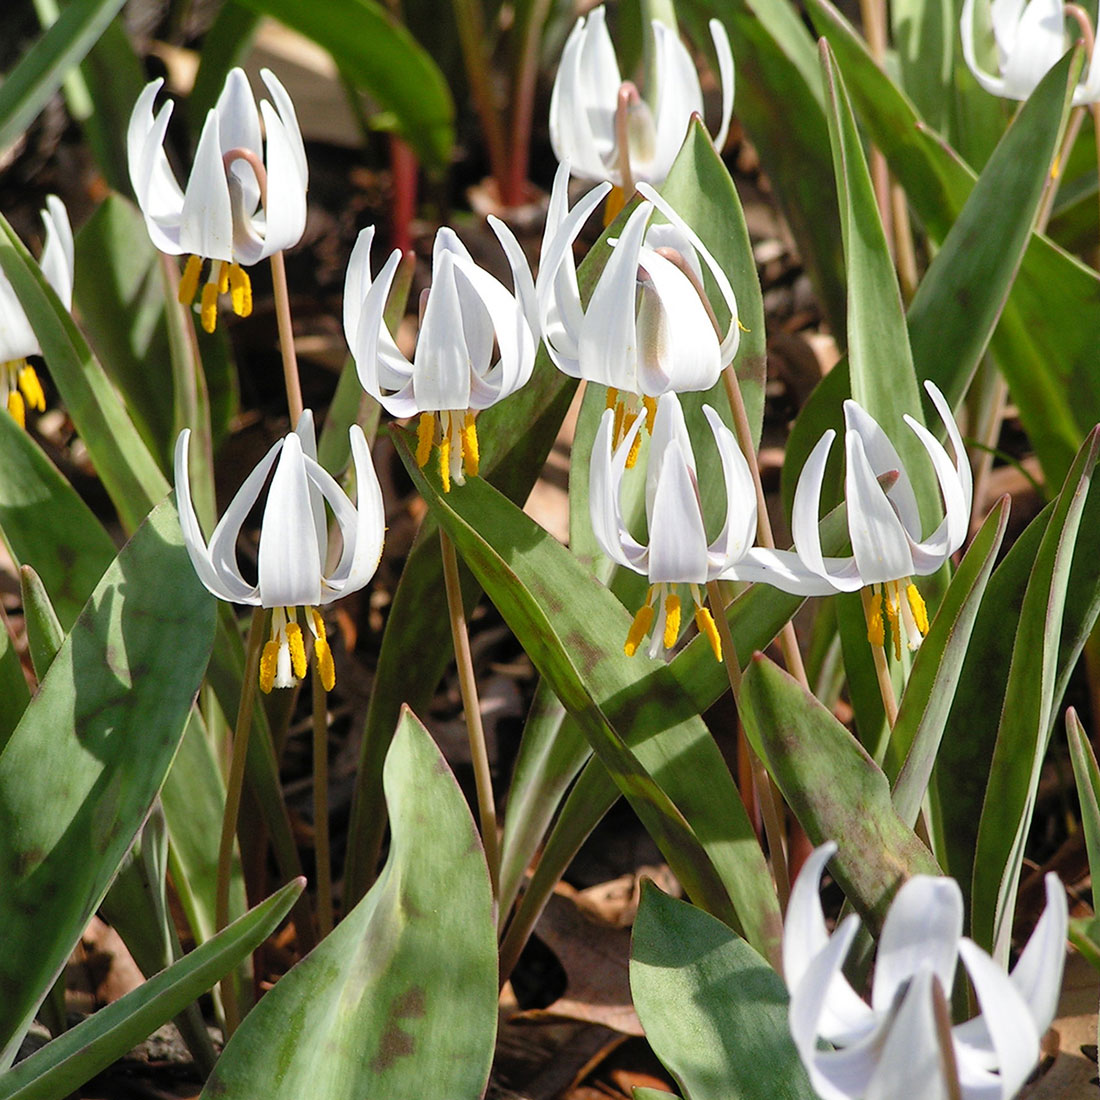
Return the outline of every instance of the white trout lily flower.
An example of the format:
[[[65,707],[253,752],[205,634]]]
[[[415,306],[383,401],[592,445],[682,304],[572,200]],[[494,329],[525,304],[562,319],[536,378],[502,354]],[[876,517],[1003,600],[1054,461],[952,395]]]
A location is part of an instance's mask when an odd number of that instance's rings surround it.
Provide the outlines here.
[[[559,162],[569,162],[574,176],[595,181],[609,181],[629,194],[637,181],[662,184],[683,142],[693,113],[703,115],[702,92],[693,59],[674,31],[656,19],[651,22],[657,88],[647,88],[644,100],[632,82],[622,80],[602,5],[577,21],[567,40],[552,91],[549,120],[551,143]],[[734,98],[734,64],[725,28],[714,18],[709,25],[718,60],[722,89],[722,118],[713,143],[721,150],[728,134]]]
[[[568,164],[561,165],[556,174],[549,207],[536,290],[539,323],[548,352],[556,365],[566,374],[608,387],[608,407],[617,410],[613,443],[620,443],[637,415],[639,399],[644,404],[650,430],[660,394],[708,390],[737,352],[740,336],[736,300],[729,279],[698,236],[669,203],[644,183],[638,188],[645,198],[629,217],[606,262],[586,308],[582,308],[572,244],[608,186],[597,186],[568,211]],[[721,338],[715,331],[711,310],[702,293],[704,267],[710,273],[729,314],[728,328]],[[656,210],[668,223],[649,225]]]
[[[848,916],[829,937],[818,894],[822,870],[837,848],[830,842],[816,849],[805,863],[791,894],[784,927],[783,968],[790,995],[789,1020],[792,1037],[816,1091],[825,1100],[884,1100],[903,1096],[908,1100],[948,1100],[947,1073],[957,1073],[958,1094],[965,1100],[1008,1100],[1020,1090],[1040,1056],[1040,1039],[1055,1016],[1064,964],[1067,917],[1066,895],[1055,874],[1046,875],[1046,908],[1010,976],[975,942],[963,936],[963,898],[954,879],[915,875],[899,889],[885,920],[879,941],[869,1004],[862,1001],[841,970],[859,926],[858,916]],[[946,1012],[960,959],[975,991],[982,1014],[953,1027],[936,1015]],[[833,1049],[819,1049],[818,1040],[825,1040]]]
[[[27,361],[28,356],[41,353],[40,346],[9,279],[0,270],[0,391],[6,394],[7,409],[20,426],[25,426],[26,406],[30,406],[40,412],[45,408],[44,392],[35,370]],[[45,278],[67,309],[71,309],[74,278],[74,251],[72,231],[65,206],[58,197],[51,195],[46,198],[46,209],[41,212],[45,233],[43,249],[39,265]]]
[[[189,429],[182,430],[175,448],[176,497],[185,544],[199,579],[217,599],[273,609],[271,635],[261,655],[259,680],[262,691],[292,686],[307,673],[307,657],[298,613],[300,609],[314,638],[314,654],[324,687],[331,691],[336,676],[320,607],[363,587],[374,574],[381,554],[385,528],[382,495],[365,437],[357,425],[349,430],[358,501],[354,506],[336,481],[318,464],[312,414],[308,409],[303,412],[294,431],[274,444],[241,486],[206,544],[190,498],[188,470]],[[264,509],[258,552],[258,580],[254,585],[243,578],[236,556],[236,543],[242,525],[274,467]],[[330,573],[325,572],[328,549],[325,503],[331,510],[342,540],[339,559]]]
[[[433,247],[432,284],[422,297],[419,333],[412,361],[401,352],[385,323],[384,310],[402,253],[395,249],[376,278],[370,276],[370,254],[375,228],[362,230],[348,262],[344,297],[344,328],[362,387],[392,415],[401,419],[419,414],[417,463],[424,467],[436,447],[444,491],[479,472],[479,448],[475,424],[476,414],[515,392],[531,378],[538,341],[534,305],[534,283],[520,245],[504,223],[490,215],[489,220],[511,267],[514,292],[478,266],[453,230],[443,226],[437,233]]]
[[[1072,43],[1073,36],[1066,33],[1066,18],[1069,13],[1063,0],[984,0],[965,0],[961,15],[960,30],[965,61],[979,84],[991,94],[1015,100],[1027,100],[1045,75],[1060,59]],[[1094,49],[1087,70],[1073,91],[1072,105],[1079,106],[1100,101],[1100,54]],[[978,63],[978,50],[983,44],[989,46],[989,54],[996,57],[997,73],[988,72]],[[980,30],[975,24],[979,14],[988,29],[983,37],[975,39]]]
[[[631,657],[652,629],[650,656],[675,645],[680,635],[681,601],[673,588],[686,583],[692,596],[696,626],[707,636],[717,660],[721,660],[721,643],[711,614],[705,605],[701,586],[727,572],[750,549],[756,532],[757,510],[754,484],[746,461],[729,429],[710,406],[702,406],[718,451],[725,483],[726,509],[723,527],[716,539],[708,543],[702,511],[694,453],[681,406],[675,394],[663,394],[657,401],[646,475],[646,513],[650,545],[642,545],[628,532],[621,505],[621,489],[629,455],[642,425],[638,417],[619,446],[613,449],[614,411],[605,410],[593,445],[589,489],[590,514],[595,536],[602,549],[614,562],[647,577],[650,583],[645,603],[634,619],[623,650]]]
[[[962,439],[945,398],[932,382],[924,385],[943,422],[954,453],[953,463],[942,443],[909,415],[904,420],[923,444],[936,472],[946,517],[927,538],[921,539],[921,523],[915,493],[895,448],[878,423],[853,400],[844,402],[846,463],[845,492],[852,555],[841,559],[823,556],[817,520],[823,481],[835,432],[828,430],[808,456],[797,485],[792,510],[793,551],[777,551],[775,556],[785,559],[792,573],[804,572],[830,584],[836,592],[871,588],[869,635],[871,643],[882,647],[885,638],[883,611],[891,625],[895,654],[900,656],[901,635],[914,650],[928,629],[927,611],[912,577],[932,574],[961,546],[967,534],[972,500],[972,477]],[[897,474],[890,488],[884,489],[879,479],[885,474]],[[771,583],[784,588],[783,579],[777,576]]]
[[[154,115],[153,106],[162,81],[158,79],[147,85],[133,108],[127,135],[128,160],[132,185],[154,246],[168,254],[189,256],[179,286],[179,301],[190,306],[198,292],[204,261],[211,261],[201,296],[201,322],[208,333],[216,326],[218,295],[229,292],[234,313],[246,317],[251,311],[251,281],[241,265],[251,265],[297,243],[305,227],[308,170],[302,138],[291,99],[280,81],[266,68],[261,74],[275,104],[263,100],[258,109],[244,72],[237,67],[230,72],[215,107],[210,110],[203,126],[186,189],[181,189],[165,155],[164,142],[173,105],[170,100]],[[261,135],[261,116],[266,145]]]

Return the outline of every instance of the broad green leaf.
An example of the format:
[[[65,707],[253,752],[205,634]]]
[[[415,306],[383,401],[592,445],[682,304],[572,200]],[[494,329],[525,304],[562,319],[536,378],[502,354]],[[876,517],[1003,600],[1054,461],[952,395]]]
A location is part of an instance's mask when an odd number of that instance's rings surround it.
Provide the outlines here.
[[[938,132],[948,135],[953,103],[953,87],[952,80],[956,21],[951,0],[895,0],[890,9],[892,35],[896,50],[901,85],[912,99],[925,120]]]
[[[893,801],[896,811],[907,825],[914,826],[926,791],[962,671],[977,614],[1008,523],[1008,501],[1003,499],[991,512],[971,544],[951,582],[914,661],[892,733],[891,747],[894,758],[905,761],[900,770],[887,766],[887,774],[894,780]]]
[[[941,874],[933,856],[892,807],[888,778],[844,726],[791,677],[759,653],[750,663],[741,688],[745,732],[815,847],[828,839],[837,842],[839,852],[831,865],[844,892],[872,929],[880,928],[896,889],[913,873]]]
[[[783,981],[760,955],[722,923],[693,906],[665,895],[652,883],[646,881],[633,929],[630,968],[631,996],[651,1047],[673,1076],[687,1100],[811,1100],[815,1096],[793,1042],[788,1021],[788,994]]]
[[[454,105],[444,77],[430,57],[404,26],[397,22],[383,4],[368,0],[332,0],[324,4],[302,4],[294,0],[242,0],[244,7],[278,19],[330,52],[344,74],[369,95],[384,115],[374,121],[382,128],[395,131],[407,141],[427,168],[438,173],[448,166],[454,140]]]
[[[6,220],[0,218],[0,268],[10,281],[37,339],[56,385],[127,531],[134,531],[155,504],[166,495],[170,487],[141,438],[118,395],[75,324]]]
[[[36,676],[40,681],[47,671],[63,641],[64,631],[40,577],[31,566],[23,565],[20,570],[21,592],[29,652]]]
[[[70,1094],[196,1000],[265,940],[274,931],[306,884],[303,878],[291,882],[194,951],[120,999],[103,1008],[40,1049],[0,1077],[0,1100],[52,1100]]]
[[[214,626],[214,602],[196,578],[184,547],[174,509],[168,503],[158,507],[110,567],[61,648],[0,757],[0,872],[6,887],[0,895],[0,919],[5,931],[0,943],[0,1065],[9,1065],[36,1007],[59,972],[130,845],[166,775],[207,662]],[[171,598],[166,598],[166,578],[171,578]]]
[[[66,74],[79,63],[122,6],[123,0],[73,0],[65,8],[60,17],[32,47],[0,85],[0,150],[7,150],[32,122],[61,84]]]
[[[18,722],[29,700],[30,693],[18,654],[7,630],[0,630],[0,753]]]
[[[573,716],[690,893],[728,921],[735,915],[751,941],[773,958],[777,944],[779,913],[765,863],[729,773],[711,736],[685,698],[669,699],[677,691],[668,667],[641,657],[627,658],[621,650],[631,617],[615,598],[574,560],[571,554],[483,481],[476,479],[444,496],[416,466],[402,436],[397,445],[419,488],[465,560],[556,695]],[[624,710],[622,695],[649,672],[655,676],[653,693]]]
[[[331,1100],[416,1097],[428,1100],[480,1097],[485,1089],[494,1047],[497,1016],[497,975],[493,899],[481,844],[463,796],[428,732],[406,709],[391,744],[384,771],[385,792],[391,816],[392,838],[388,862],[373,888],[324,941],[268,992],[232,1037],[201,1095],[208,1100],[250,1100],[260,1094],[275,1100],[316,1096]]]
[[[188,118],[193,133],[199,133],[208,111],[214,107],[230,70],[241,64],[247,55],[260,20],[259,12],[248,8],[233,0],[226,0],[218,11],[216,18],[204,38],[194,82],[186,104]]]
[[[1093,751],[1075,710],[1072,706],[1066,713],[1067,735],[1076,787],[1081,807],[1082,826],[1084,831],[1090,872],[1095,868],[1097,876],[1100,877],[1100,771]]]
[[[1023,859],[1023,847],[1030,826],[1041,770],[1054,718],[1062,622],[1076,540],[1094,467],[1100,454],[1100,427],[1094,430],[1078,454],[1047,525],[1025,590],[1003,700],[1003,706],[977,837],[971,905],[971,936],[1002,960],[1007,962],[1016,893]]]

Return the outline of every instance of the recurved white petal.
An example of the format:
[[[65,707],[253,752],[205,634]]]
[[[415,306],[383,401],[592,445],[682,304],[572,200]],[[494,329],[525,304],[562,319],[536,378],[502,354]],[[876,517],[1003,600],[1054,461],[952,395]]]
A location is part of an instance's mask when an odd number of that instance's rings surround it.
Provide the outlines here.
[[[45,238],[40,263],[43,274],[66,308],[71,310],[74,279],[74,245],[72,231],[65,206],[57,196],[49,195],[46,199],[46,208],[42,213],[42,219],[45,230]]]
[[[208,114],[201,133],[185,195],[181,217],[179,241],[181,250],[202,257],[228,261],[233,259],[233,226],[229,188],[222,159],[216,110],[211,110]]]
[[[726,143],[734,105],[735,83],[734,61],[727,33],[723,24],[717,19],[712,18],[708,23],[718,62],[722,93],[722,114],[719,127],[713,138],[716,149],[721,153]]]
[[[247,78],[242,69],[234,67],[227,75],[215,106],[218,119],[219,152],[223,155],[235,149],[246,149],[260,156],[263,146],[259,119],[255,100]],[[260,188],[253,169],[244,160],[237,160],[228,169],[241,187],[246,214],[250,216],[255,212],[260,200]]]
[[[1065,959],[1068,915],[1065,891],[1057,876],[1051,872],[1045,876],[1046,907],[1011,974],[1011,980],[1028,1006],[1038,1032],[1043,1034],[1054,1019],[1057,1010]]]
[[[594,536],[604,553],[618,564],[645,575],[648,562],[648,551],[630,535],[623,521],[620,499],[620,490],[629,448],[641,427],[641,421],[635,423],[617,452],[612,449],[613,410],[607,408],[602,417],[593,444],[589,477],[589,507]]]
[[[467,409],[470,403],[470,372],[467,349],[463,337],[463,313],[456,283],[454,252],[439,251],[433,264],[432,284],[424,312],[416,347],[412,380],[414,398],[420,410]]]
[[[757,529],[757,505],[755,487],[748,464],[732,433],[721,420],[716,411],[708,405],[703,405],[703,412],[712,431],[722,466],[726,496],[726,509],[724,526],[710,548],[710,571],[716,574],[741,559],[753,544]]]
[[[679,440],[673,439],[664,449],[664,457],[649,516],[649,552],[648,575],[651,583],[674,582],[705,583],[708,579],[708,546],[695,482]]]
[[[691,56],[674,30],[658,20],[652,20],[651,25],[655,40],[657,89],[647,89],[647,98],[654,107],[656,118],[656,139],[652,160],[635,165],[632,155],[632,167],[637,178],[649,181],[663,182],[685,138],[690,120],[694,113],[702,114],[703,105],[697,72]]]
[[[374,574],[381,556],[385,531],[385,523],[383,497],[367,443],[360,428],[355,424],[348,430],[356,479],[357,500],[353,528],[349,523],[340,524],[345,546],[340,561],[325,585],[327,592],[323,597],[323,602],[327,602],[339,596],[362,588]]]

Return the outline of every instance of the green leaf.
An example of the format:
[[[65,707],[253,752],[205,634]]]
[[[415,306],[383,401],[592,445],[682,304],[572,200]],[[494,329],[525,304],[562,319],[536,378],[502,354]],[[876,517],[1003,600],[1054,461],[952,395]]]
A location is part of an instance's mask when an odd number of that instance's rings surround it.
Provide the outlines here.
[[[1100,767],[1075,710],[1071,706],[1066,713],[1066,729],[1076,787],[1081,807],[1081,815],[1090,872],[1094,870],[1100,880]]]
[[[952,79],[955,29],[957,22],[951,0],[895,0],[890,9],[891,25],[901,80],[900,84],[912,99],[925,120],[940,133],[948,135],[954,97]]]
[[[63,641],[64,631],[40,577],[31,566],[23,565],[20,570],[21,591],[29,651],[36,676],[39,680],[45,675]]]
[[[32,122],[61,84],[66,74],[79,63],[123,4],[123,0],[73,0],[65,8],[60,17],[31,48],[0,86],[0,151],[7,150]]]
[[[242,0],[244,7],[274,17],[330,52],[344,75],[369,94],[380,110],[393,117],[392,128],[406,140],[426,167],[438,174],[449,165],[454,139],[454,105],[444,77],[426,51],[416,41],[406,28],[396,21],[382,4],[370,0],[331,0],[324,4],[303,4],[293,0]]]
[[[941,874],[934,857],[894,810],[887,778],[848,730],[800,684],[759,653],[750,663],[742,684],[744,730],[814,845],[833,839],[839,850],[831,865],[844,892],[872,929],[880,928],[893,895],[902,882],[915,873]]]
[[[689,1100],[803,1100],[811,1100],[815,1096],[793,1042],[788,1022],[788,994],[783,981],[759,954],[717,920],[693,906],[665,895],[651,882],[646,882],[633,928],[630,971],[631,994],[650,1045]]]
[[[315,1096],[338,1100],[364,1097],[452,1100],[483,1095],[493,1053],[497,1014],[497,973],[493,900],[481,844],[463,796],[429,734],[407,709],[390,746],[384,771],[385,792],[391,815],[392,839],[388,863],[373,888],[322,943],[278,982],[245,1019],[230,1041],[201,1095],[207,1100],[256,1097],[258,1091],[274,1100]]]
[[[172,506],[164,503],[148,519],[107,572],[61,648],[0,757],[0,874],[5,884],[0,900],[4,936],[0,941],[0,1064],[9,1065],[33,1013],[62,967],[130,845],[168,771],[207,660],[213,634],[214,602],[194,575]],[[165,578],[171,578],[171,599],[165,599]]]
[[[203,40],[198,69],[186,104],[188,120],[194,133],[199,132],[209,110],[214,107],[230,70],[243,62],[251,46],[260,18],[258,11],[250,10],[234,0],[227,0],[222,5],[213,23]]]
[[[0,630],[0,753],[18,722],[29,700],[30,693],[18,654],[7,630]]]
[[[40,1049],[0,1077],[0,1100],[49,1100],[68,1095],[120,1057],[195,1000],[244,959],[274,931],[306,884],[303,878],[291,882],[194,951],[120,999],[103,1008]]]
[[[10,281],[39,343],[53,378],[126,530],[134,531],[155,504],[166,495],[170,487],[133,424],[121,400],[75,324],[6,220],[0,217],[0,268]]]
[[[1100,454],[1100,427],[1096,428],[1078,454],[1045,530],[1024,594],[977,838],[971,906],[972,938],[1007,962],[1016,894],[1023,858],[1023,847],[1030,826],[1042,765],[1053,724],[1062,623],[1077,535],[1093,470]]]

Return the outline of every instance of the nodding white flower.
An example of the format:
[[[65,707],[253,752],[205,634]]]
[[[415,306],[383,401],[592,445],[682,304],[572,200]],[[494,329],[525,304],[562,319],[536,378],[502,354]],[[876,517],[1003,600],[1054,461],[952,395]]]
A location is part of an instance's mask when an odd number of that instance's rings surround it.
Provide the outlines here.
[[[40,346],[12,285],[0,270],[0,391],[6,394],[7,409],[20,426],[25,426],[26,406],[30,406],[40,412],[45,410],[44,393],[36,372],[27,361],[27,357],[41,352]],[[67,309],[71,309],[74,278],[74,248],[72,231],[65,206],[58,197],[51,195],[46,198],[46,208],[41,213],[45,234],[43,249],[39,265],[45,278]]]
[[[613,449],[614,411],[605,410],[593,445],[589,490],[590,518],[597,541],[610,559],[647,577],[650,583],[644,606],[637,613],[623,649],[631,657],[652,629],[650,657],[675,645],[680,635],[681,603],[674,586],[686,583],[692,596],[696,625],[708,638],[717,659],[721,660],[721,643],[712,617],[699,587],[727,572],[751,547],[756,531],[757,511],[755,489],[749,467],[732,434],[710,406],[702,406],[720,457],[725,486],[726,508],[724,524],[717,538],[708,543],[698,486],[695,457],[681,406],[675,394],[663,394],[657,401],[646,475],[646,513],[650,544],[644,547],[631,535],[625,523],[621,503],[621,488],[629,455],[642,425],[638,418],[620,445]]]
[[[259,677],[262,691],[292,686],[307,674],[304,640],[298,613],[300,609],[314,638],[314,653],[324,687],[330,691],[336,679],[320,607],[363,587],[374,574],[381,554],[385,528],[382,495],[365,437],[357,425],[349,430],[358,501],[354,506],[335,480],[318,464],[312,412],[303,412],[294,431],[275,443],[240,487],[206,545],[190,497],[188,470],[189,429],[180,432],[175,449],[175,479],[177,504],[185,544],[199,579],[217,599],[273,609],[271,635],[262,652]],[[236,543],[242,525],[274,467],[263,515],[258,552],[258,581],[253,585],[243,578],[236,557]],[[343,544],[333,571],[325,573],[328,549],[325,502],[333,513]]]
[[[582,227],[607,189],[607,184],[597,186],[568,211],[569,165],[562,163],[556,175],[549,207],[536,290],[539,323],[550,357],[563,373],[608,387],[608,407],[617,409],[613,444],[617,446],[638,414],[639,399],[644,403],[650,427],[655,413],[654,399],[664,393],[709,390],[736,353],[740,337],[736,300],[728,278],[699,237],[670,204],[645,183],[638,188],[645,198],[630,215],[598,279],[586,309],[582,307],[572,247]],[[731,317],[725,334],[718,336],[702,286],[704,268],[710,273]],[[649,225],[655,210],[661,213],[668,223]]]
[[[549,120],[552,147],[559,162],[569,162],[574,176],[595,181],[607,180],[629,193],[637,181],[662,184],[683,142],[692,114],[703,114],[702,93],[693,59],[674,31],[656,19],[651,22],[657,88],[647,88],[644,100],[632,82],[622,80],[602,5],[577,21],[567,40],[552,91]],[[734,97],[734,64],[725,28],[714,18],[709,25],[718,60],[722,87],[722,118],[713,142],[721,150],[728,132]]]
[[[1045,75],[1061,58],[1073,40],[1066,32],[1067,5],[1061,0],[995,0],[978,8],[977,0],[965,0],[961,15],[960,30],[965,61],[979,84],[992,94],[1015,100],[1027,100]],[[1086,72],[1073,91],[1072,105],[1079,106],[1100,101],[1100,54],[1093,50]],[[975,23],[979,12],[990,28],[997,66],[997,74],[985,71],[977,60]],[[984,37],[987,42],[990,34],[987,30]]]
[[[369,226],[360,233],[348,264],[344,299],[344,328],[363,388],[397,418],[419,415],[417,461],[423,468],[435,447],[439,453],[439,468],[444,490],[478,473],[479,453],[475,415],[518,390],[531,377],[538,343],[533,281],[523,252],[511,231],[497,217],[488,218],[511,267],[514,292],[477,265],[452,229],[444,227],[437,232],[433,248],[431,287],[421,297],[421,322],[412,361],[400,351],[384,321],[384,309],[402,253],[395,249],[375,279],[370,274],[370,252],[375,229]]]
[[[1040,1040],[1054,1017],[1061,985],[1067,928],[1067,907],[1064,889],[1053,872],[1045,876],[1046,908],[1010,976],[984,950],[963,935],[963,898],[954,879],[915,875],[900,888],[889,909],[879,940],[869,1005],[860,998],[841,971],[860,921],[851,914],[829,936],[818,895],[822,870],[837,848],[831,841],[813,851],[792,890],[784,926],[783,968],[790,994],[789,1021],[793,1040],[817,1093],[826,1100],[899,1097],[928,1100],[950,1097],[946,1074],[957,1072],[958,1094],[965,1100],[1008,1100],[1023,1086],[1040,1055]],[[936,1015],[946,1012],[960,959],[975,990],[982,1014],[941,1032]],[[825,1039],[834,1049],[819,1049],[818,1039]],[[950,1035],[950,1058],[941,1044]]]
[[[128,163],[132,185],[154,246],[166,253],[189,256],[179,287],[179,301],[189,306],[198,292],[204,261],[211,261],[201,296],[201,321],[208,333],[216,326],[218,296],[229,291],[234,312],[245,317],[251,312],[251,283],[241,265],[251,265],[297,243],[305,227],[308,171],[302,138],[291,99],[280,81],[267,69],[260,72],[275,104],[262,100],[258,109],[244,72],[237,68],[231,70],[216,104],[206,116],[185,190],[181,189],[165,155],[164,142],[173,105],[169,100],[155,116],[152,109],[163,80],[148,83],[134,107],[127,132]],[[261,115],[266,141],[261,137]]]
[[[921,522],[915,494],[897,451],[879,424],[852,399],[844,403],[846,468],[845,489],[848,527],[853,554],[843,558],[823,556],[818,525],[822,484],[835,432],[828,429],[808,456],[797,485],[792,510],[793,551],[772,552],[788,566],[790,574],[815,577],[840,591],[872,590],[869,640],[882,647],[885,639],[883,612],[891,625],[895,654],[899,656],[903,632],[910,648],[916,648],[928,628],[927,609],[911,577],[932,574],[962,545],[968,530],[972,496],[972,476],[961,437],[945,398],[930,380],[924,385],[942,420],[954,453],[954,463],[934,435],[908,415],[904,420],[921,441],[933,465],[943,499],[945,517],[929,536],[921,540]],[[897,475],[889,489],[884,489],[879,479],[886,474]],[[782,575],[771,580],[777,587],[786,588]]]

